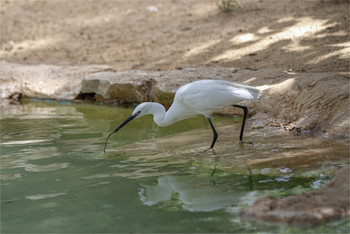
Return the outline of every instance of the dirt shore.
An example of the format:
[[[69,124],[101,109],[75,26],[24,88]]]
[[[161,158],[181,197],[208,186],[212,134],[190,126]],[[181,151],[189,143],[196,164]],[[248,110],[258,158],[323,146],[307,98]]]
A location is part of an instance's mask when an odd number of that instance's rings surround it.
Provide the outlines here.
[[[0,8],[1,36],[0,41],[0,59],[15,63],[30,64],[78,65],[97,64],[108,65],[119,71],[132,69],[149,70],[167,70],[186,65],[226,66],[239,68],[268,69],[281,69],[298,72],[349,72],[349,2],[339,0],[293,1],[251,0],[239,1],[241,8],[233,10],[228,14],[221,12],[216,5],[221,1],[215,0],[138,1],[115,0],[111,1],[80,0],[68,1],[61,0],[49,1],[32,1],[20,0],[16,1],[0,0]]]

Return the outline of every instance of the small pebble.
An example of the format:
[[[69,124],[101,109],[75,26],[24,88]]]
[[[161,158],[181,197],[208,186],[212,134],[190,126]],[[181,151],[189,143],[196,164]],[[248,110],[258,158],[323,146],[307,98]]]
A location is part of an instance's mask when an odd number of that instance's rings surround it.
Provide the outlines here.
[[[150,12],[158,12],[158,8],[154,6],[148,6],[146,9]]]
[[[7,51],[11,51],[13,49],[14,43],[13,41],[9,41],[5,44],[4,49]]]

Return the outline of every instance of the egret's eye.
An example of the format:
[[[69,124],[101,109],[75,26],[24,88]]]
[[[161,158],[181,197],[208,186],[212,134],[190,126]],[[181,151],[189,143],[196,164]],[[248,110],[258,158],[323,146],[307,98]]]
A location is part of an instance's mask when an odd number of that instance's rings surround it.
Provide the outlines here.
[[[141,112],[142,111],[138,111],[137,114],[140,114]]]

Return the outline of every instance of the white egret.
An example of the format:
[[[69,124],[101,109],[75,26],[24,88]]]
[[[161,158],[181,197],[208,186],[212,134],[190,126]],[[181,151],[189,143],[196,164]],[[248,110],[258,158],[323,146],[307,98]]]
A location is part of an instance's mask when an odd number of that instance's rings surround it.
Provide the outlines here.
[[[251,100],[258,99],[261,94],[261,89],[254,87],[224,80],[200,80],[184,85],[177,90],[174,100],[167,112],[162,104],[151,102],[145,102],[138,105],[134,110],[131,116],[125,120],[122,124],[107,137],[104,150],[105,151],[108,140],[110,136],[118,131],[125,125],[132,120],[142,116],[152,114],[154,117],[154,121],[158,126],[163,127],[167,126],[184,119],[190,118],[195,116],[202,115],[206,117],[213,131],[213,139],[210,148],[213,148],[217,139],[218,135],[210,118],[210,116],[214,111],[230,105],[243,109],[244,113],[239,140],[242,142],[245,122],[248,110],[247,107],[239,105],[235,105],[235,103],[245,100]]]

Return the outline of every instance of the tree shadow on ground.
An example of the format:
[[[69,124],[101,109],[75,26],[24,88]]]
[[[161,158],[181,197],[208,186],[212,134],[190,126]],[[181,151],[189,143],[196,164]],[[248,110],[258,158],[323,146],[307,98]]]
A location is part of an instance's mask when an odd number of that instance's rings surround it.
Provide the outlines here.
[[[138,69],[145,70],[166,70],[188,65],[228,66],[232,67],[262,69],[281,69],[302,72],[322,72],[327,71],[348,72],[349,46],[349,2],[327,1],[323,2],[311,1],[284,1],[270,2],[244,1],[243,9],[232,11],[229,15],[219,11],[215,1],[201,1],[195,2],[186,0],[174,2],[140,1],[85,1],[83,5],[77,1],[63,3],[58,1],[44,2],[2,3],[3,9],[1,16],[5,23],[1,25],[2,44],[1,58],[10,61],[24,63],[48,63],[61,65],[98,64],[108,64],[118,70]],[[11,39],[15,42],[15,47],[7,52],[4,48]],[[153,5],[157,7],[158,12],[151,12],[146,8]]]

